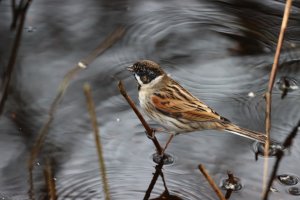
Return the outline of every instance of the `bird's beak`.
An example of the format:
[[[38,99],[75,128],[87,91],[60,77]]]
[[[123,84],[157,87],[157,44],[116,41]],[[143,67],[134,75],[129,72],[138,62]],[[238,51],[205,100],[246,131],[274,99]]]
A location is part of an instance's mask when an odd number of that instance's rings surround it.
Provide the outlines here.
[[[126,68],[126,69],[131,72],[134,72],[134,69],[132,65]]]

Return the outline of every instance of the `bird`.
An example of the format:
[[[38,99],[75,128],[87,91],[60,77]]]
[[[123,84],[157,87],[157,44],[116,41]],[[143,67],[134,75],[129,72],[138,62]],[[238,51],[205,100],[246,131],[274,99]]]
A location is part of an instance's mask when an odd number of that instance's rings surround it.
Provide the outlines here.
[[[230,132],[249,139],[257,141],[264,144],[268,138],[265,134],[243,128],[231,122],[231,121],[220,115],[202,101],[193,95],[174,80],[156,63],[150,60],[141,60],[126,68],[135,76],[138,87],[138,97],[140,105],[146,115],[153,120],[164,127],[172,136],[184,133],[205,130],[216,130]]]

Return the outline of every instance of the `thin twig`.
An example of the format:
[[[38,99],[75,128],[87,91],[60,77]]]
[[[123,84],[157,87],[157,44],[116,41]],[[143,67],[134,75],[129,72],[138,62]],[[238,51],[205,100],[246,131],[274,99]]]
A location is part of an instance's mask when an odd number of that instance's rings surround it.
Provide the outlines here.
[[[124,27],[119,27],[111,34],[94,50],[85,58],[78,62],[64,77],[58,88],[57,95],[52,103],[48,113],[48,117],[40,130],[38,134],[37,139],[32,149],[28,163],[29,172],[33,170],[34,163],[36,158],[40,151],[48,133],[49,128],[53,120],[54,114],[58,107],[71,81],[77,74],[88,66],[95,58],[101,54],[115,43],[124,35],[125,31]],[[29,173],[29,182],[33,182],[32,173]],[[31,189],[33,192],[33,187]]]
[[[33,170],[30,168],[28,168],[29,179],[28,181],[29,187],[28,192],[28,196],[30,200],[35,200],[34,191],[33,175]]]
[[[162,169],[160,169],[160,175],[162,179],[165,190],[164,193],[166,196],[170,196],[169,190],[168,190],[164,176],[164,175],[162,171]],[[163,161],[163,160],[164,159],[160,160]]]
[[[161,155],[164,154],[164,153],[168,147],[170,143],[174,137],[174,134],[171,134],[168,139],[161,153]]]
[[[152,200],[161,200],[165,199],[168,200],[168,199],[170,200],[174,200],[181,199],[175,196],[170,195],[170,193],[167,187],[163,172],[162,173],[162,168],[161,168],[157,166],[157,172],[159,172],[162,179],[165,190],[164,191],[158,198],[152,198]],[[148,191],[150,187],[150,185],[146,193],[147,195],[148,193],[148,199],[150,196],[152,190],[154,188],[152,187],[150,191]],[[154,187],[155,182],[154,181],[153,185]],[[162,161],[161,159],[160,163]],[[156,176],[155,174],[154,177]]]
[[[287,0],[286,2],[285,9],[278,41],[276,51],[272,68],[270,75],[267,92],[266,92],[265,96],[266,100],[266,110],[265,125],[266,125],[265,129],[267,137],[267,140],[265,144],[264,151],[264,156],[268,158],[268,154],[270,145],[270,139],[271,119],[271,111],[272,95],[272,91],[278,67],[279,60],[281,49],[283,42],[285,31],[286,29],[289,16],[292,2],[292,0]],[[268,159],[265,159],[264,164],[263,188],[263,192],[264,194],[266,190],[269,190],[266,187],[268,172]]]
[[[51,197],[47,199],[51,200],[56,200],[57,198],[56,188],[56,184],[53,178],[54,178],[52,172],[52,170],[50,162],[48,158],[46,160],[46,165],[44,171],[45,180],[47,187],[48,193],[48,197]]]
[[[132,100],[127,93],[123,84],[122,81],[119,81],[118,86],[119,90],[123,97],[124,97],[135,113],[144,127],[146,131],[148,138],[152,140],[153,144],[154,144],[159,155],[162,155],[159,163],[155,168],[156,170],[154,174],[150,184],[145,194],[144,199],[144,200],[148,200],[159,176],[160,175],[161,175],[165,188],[165,192],[169,194],[169,192],[167,189],[164,177],[162,172],[162,168],[164,164],[165,155],[164,152],[166,149],[170,141],[170,139],[168,143],[163,150],[157,139],[155,135],[155,131],[151,128],[145,120],[142,115],[137,108]]]
[[[216,194],[219,198],[221,200],[226,200],[223,194],[214,181],[210,176],[205,168],[201,163],[198,167],[199,167],[199,169],[202,173],[206,179],[209,183],[211,187],[212,187]]]
[[[103,153],[99,131],[96,114],[95,107],[93,99],[91,92],[91,88],[89,84],[87,83],[85,83],[83,89],[84,87],[84,92],[86,97],[87,105],[90,117],[92,122],[92,126],[94,131],[94,135],[97,149],[98,159],[99,163],[100,173],[102,175],[103,189],[105,194],[105,198],[106,200],[110,200],[110,194],[108,182],[106,173],[106,169],[104,160]]]
[[[16,1],[14,0],[12,0],[12,9],[13,17],[11,25],[11,30],[14,30],[16,28],[19,18],[19,17],[22,12],[24,6],[24,2],[26,1],[26,5],[28,2],[30,5],[31,1],[31,0],[22,0],[20,1],[18,6],[16,6]]]
[[[160,174],[162,173],[162,168],[164,164],[164,156],[166,155],[163,155],[158,165],[155,166],[156,171],[155,172],[153,175],[153,177],[147,190],[143,199],[144,200],[148,200],[150,197],[152,191]]]
[[[21,0],[20,5],[18,11],[20,16],[20,21],[19,25],[17,29],[17,32],[13,45],[10,55],[8,65],[7,65],[4,79],[2,83],[2,89],[1,87],[2,95],[0,101],[0,116],[2,115],[7,97],[8,97],[8,92],[11,78],[15,65],[18,52],[20,44],[23,31],[24,24],[26,16],[27,11],[31,2],[32,1],[28,0],[22,8],[21,7],[22,2]]]
[[[12,5],[11,9],[12,7],[13,20],[12,18],[11,30],[14,30],[17,20],[15,19],[17,19],[17,15],[18,11],[16,7],[16,0],[11,0],[12,1]],[[21,1],[19,5],[21,5],[22,2]]]
[[[136,107],[134,103],[130,97],[128,95],[126,91],[122,82],[123,81],[119,81],[118,86],[120,92],[127,101],[128,103],[131,107],[141,122],[144,127],[146,131],[146,133],[150,139],[151,139],[155,146],[158,153],[159,154],[161,155],[163,151],[163,150],[156,137],[154,133],[154,130],[151,128],[150,127],[145,120],[142,115]]]
[[[268,199],[268,195],[274,179],[277,173],[277,171],[279,167],[279,165],[284,154],[284,151],[281,149],[279,149],[276,155],[276,159],[270,178],[267,187],[267,189],[263,195],[263,200],[267,200]],[[297,124],[292,131],[285,140],[283,144],[283,149],[287,149],[291,147],[293,141],[296,136],[298,131],[299,131],[300,127],[300,119]]]

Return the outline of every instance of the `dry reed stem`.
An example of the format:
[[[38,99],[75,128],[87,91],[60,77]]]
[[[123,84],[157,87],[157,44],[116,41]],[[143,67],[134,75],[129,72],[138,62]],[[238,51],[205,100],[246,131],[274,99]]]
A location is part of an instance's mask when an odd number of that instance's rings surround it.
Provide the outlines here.
[[[265,96],[266,100],[266,110],[265,125],[266,125],[265,129],[267,137],[267,140],[265,144],[264,151],[264,156],[267,158],[268,156],[269,149],[270,145],[270,139],[271,119],[271,109],[272,95],[272,91],[277,71],[281,49],[283,43],[284,35],[286,29],[289,16],[292,2],[292,0],[287,0],[286,3],[280,32],[277,45],[276,51],[272,68],[270,75],[267,92],[266,92]],[[264,159],[266,160],[264,161],[263,182],[263,193],[264,195],[265,191],[269,189],[270,188],[266,188],[267,179],[268,173],[268,159]]]
[[[119,81],[118,86],[120,92],[127,101],[128,103],[139,119],[144,127],[146,131],[146,133],[150,139],[151,139],[155,146],[158,153],[159,154],[161,155],[163,151],[163,150],[156,137],[155,136],[154,131],[148,124],[145,120],[142,115],[136,107],[134,103],[130,97],[128,95],[122,82],[123,81]]]
[[[9,87],[11,78],[15,65],[18,52],[24,27],[24,24],[26,16],[27,11],[32,0],[28,0],[23,7],[21,7],[23,3],[22,4],[23,1],[20,2],[18,10],[19,16],[20,16],[20,20],[18,28],[17,27],[17,32],[13,45],[10,55],[8,65],[7,65],[4,79],[2,83],[1,91],[2,95],[0,99],[0,116],[2,115],[4,108],[6,100],[8,96]],[[15,11],[13,11],[13,15],[15,18],[13,22],[17,20],[16,16]],[[13,6],[15,6],[15,2],[13,2]]]
[[[18,10],[19,11],[17,7],[16,9],[16,0],[12,0],[12,10],[13,18],[11,26],[11,30],[14,30],[16,26],[17,20],[19,14]],[[21,5],[21,4],[22,3],[18,4]]]
[[[199,167],[199,169],[202,173],[206,179],[209,183],[211,187],[212,187],[216,194],[219,198],[221,200],[226,200],[223,194],[214,181],[208,173],[204,166],[201,164],[197,167]]]
[[[95,107],[93,99],[91,92],[91,88],[89,84],[87,83],[85,83],[83,87],[86,98],[87,105],[89,114],[91,119],[92,125],[94,132],[95,141],[97,149],[97,152],[99,164],[100,173],[102,176],[103,189],[105,194],[105,198],[106,200],[110,200],[110,194],[108,182],[106,173],[106,169],[104,160],[103,153],[99,131],[96,114]]]
[[[85,58],[78,62],[64,77],[58,88],[58,91],[56,96],[50,107],[48,114],[49,115],[39,132],[35,143],[32,149],[28,163],[28,167],[29,171],[33,170],[34,162],[40,151],[48,133],[50,125],[53,120],[54,114],[58,107],[72,79],[81,71],[86,68],[96,58],[109,48],[124,35],[125,31],[124,27],[118,27],[115,31],[108,36],[102,43]],[[29,183],[33,183],[32,172],[29,172]],[[33,185],[34,184],[30,185],[30,190],[34,191],[33,190]]]
[[[48,158],[46,160],[46,165],[44,171],[45,180],[47,187],[48,193],[48,197],[50,197],[49,200],[56,200],[57,198],[56,188],[56,184],[53,178],[54,178],[52,172],[52,170],[50,162]]]
[[[16,28],[19,18],[19,17],[21,14],[24,8],[24,7],[29,6],[29,5],[32,1],[33,0],[23,0],[19,1],[19,5],[17,7],[16,4],[16,0],[12,0],[12,12],[13,16],[11,17],[13,17],[11,25],[11,30],[14,30]],[[26,3],[24,2],[26,1]]]
[[[270,178],[267,187],[268,188],[263,195],[263,200],[267,200],[268,199],[268,195],[274,179],[277,173],[277,171],[279,167],[279,165],[284,154],[283,150],[279,150],[276,155],[276,159]],[[293,141],[296,136],[298,131],[299,131],[300,127],[300,120],[299,120],[297,125],[296,125],[288,136],[285,140],[283,144],[283,149],[287,149],[291,147]]]
[[[29,188],[27,194],[28,192],[28,196],[30,200],[35,200],[34,191],[33,175],[33,170],[29,168],[28,167],[29,181],[28,179]]]

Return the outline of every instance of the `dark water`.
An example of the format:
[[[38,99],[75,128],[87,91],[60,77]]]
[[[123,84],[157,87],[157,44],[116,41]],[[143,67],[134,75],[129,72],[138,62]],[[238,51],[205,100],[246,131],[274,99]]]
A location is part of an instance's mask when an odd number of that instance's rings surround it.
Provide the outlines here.
[[[27,192],[29,188],[27,166],[28,154],[38,132],[46,118],[49,107],[56,94],[58,86],[65,73],[119,25],[125,25],[126,35],[73,80],[55,116],[41,154],[34,169],[35,199],[43,199],[46,190],[43,173],[45,155],[53,160],[53,167],[59,199],[104,199],[95,145],[82,87],[84,81],[91,84],[96,105],[102,140],[105,160],[112,199],[142,199],[155,171],[151,156],[155,150],[150,140],[146,138],[142,126],[117,89],[117,79],[122,79],[131,97],[137,102],[137,89],[133,78],[123,69],[139,59],[150,59],[160,63],[172,77],[222,115],[241,126],[263,132],[265,103],[263,95],[266,88],[276,46],[284,5],[284,1],[206,1],[202,0],[170,1],[98,1],[94,0],[84,1],[72,0],[60,1],[33,1],[28,11],[20,49],[10,88],[4,114],[1,118],[0,163],[1,176],[0,183],[0,199],[29,199]],[[253,142],[228,133],[212,131],[204,131],[176,136],[166,152],[174,156],[175,162],[163,168],[166,183],[171,194],[182,199],[216,199],[216,196],[198,169],[200,162],[204,165],[217,183],[221,184],[227,177],[227,170],[232,171],[239,179],[243,189],[233,193],[230,199],[259,199],[261,194],[264,158],[254,159]],[[282,142],[300,118],[300,92],[299,88],[300,76],[300,4],[296,0],[293,5],[280,61],[280,65],[273,94],[272,117],[272,138]],[[1,73],[4,74],[15,33],[9,30],[12,19],[10,1],[2,0],[0,4],[0,57]],[[286,152],[279,169],[279,174],[293,176],[294,180],[300,177],[300,137],[296,137],[292,148]],[[278,191],[271,194],[272,199],[298,199],[300,183],[290,185],[276,180],[273,187]],[[158,197],[164,190],[163,182],[159,178],[150,198]],[[281,99],[284,79],[291,85],[285,98]],[[168,134],[157,134],[162,144],[167,140]],[[269,158],[271,170],[275,158]]]

